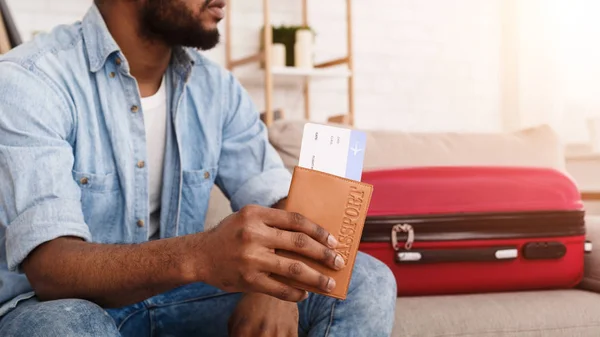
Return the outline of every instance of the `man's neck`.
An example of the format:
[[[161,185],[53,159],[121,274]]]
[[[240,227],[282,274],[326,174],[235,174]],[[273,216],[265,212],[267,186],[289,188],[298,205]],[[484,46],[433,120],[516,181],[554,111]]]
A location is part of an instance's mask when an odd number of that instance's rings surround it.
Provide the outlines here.
[[[160,87],[161,82],[169,63],[171,57],[172,51],[171,47],[160,41],[147,39],[142,37],[138,16],[139,12],[138,2],[129,1],[119,2],[115,1],[109,5],[99,6],[100,11],[111,34],[127,59],[129,63],[131,75],[136,78],[142,97],[150,96],[156,93]]]

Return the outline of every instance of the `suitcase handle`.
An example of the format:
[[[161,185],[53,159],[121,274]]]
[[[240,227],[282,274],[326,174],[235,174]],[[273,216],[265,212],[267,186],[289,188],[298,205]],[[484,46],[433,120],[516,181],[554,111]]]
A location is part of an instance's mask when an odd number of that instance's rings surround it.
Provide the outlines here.
[[[466,262],[498,262],[511,261],[517,259],[519,255],[518,247],[512,246],[504,246],[502,247],[470,248],[460,249],[426,250],[401,250],[396,253],[396,263],[403,263],[418,264],[431,263]]]
[[[414,240],[414,230],[412,226],[408,224],[398,224],[392,227],[391,238],[392,247],[397,251],[401,249],[401,246],[398,241],[398,233],[407,233],[407,239],[404,245],[404,249],[411,250]]]

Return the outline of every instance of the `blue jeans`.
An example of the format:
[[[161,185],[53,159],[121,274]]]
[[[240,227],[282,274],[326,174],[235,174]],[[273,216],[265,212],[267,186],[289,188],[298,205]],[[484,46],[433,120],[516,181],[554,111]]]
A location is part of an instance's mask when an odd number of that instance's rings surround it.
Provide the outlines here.
[[[127,307],[116,309],[104,309],[94,303],[77,299],[70,299],[41,302],[34,298],[22,302],[14,309],[0,319],[0,336],[25,337],[51,336],[69,337],[74,336],[81,337],[192,336],[228,336],[227,323],[241,295],[237,293],[228,293],[204,284],[191,284],[164,293]],[[396,295],[396,284],[393,275],[385,265],[370,256],[360,253],[356,261],[347,300],[342,301],[311,293],[308,299],[298,304],[300,317],[299,322],[299,336],[367,336],[371,337],[390,336],[393,324]]]

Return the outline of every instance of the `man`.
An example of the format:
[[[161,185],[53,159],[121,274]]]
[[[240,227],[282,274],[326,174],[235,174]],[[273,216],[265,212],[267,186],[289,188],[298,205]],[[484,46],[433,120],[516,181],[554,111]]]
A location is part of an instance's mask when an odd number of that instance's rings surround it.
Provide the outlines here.
[[[345,301],[308,293],[278,282],[268,275],[277,274],[328,291],[336,286],[334,281],[305,265],[273,254],[276,249],[296,251],[335,269],[345,268],[335,254],[336,240],[308,218],[282,211],[291,176],[267,140],[266,130],[248,96],[232,76],[200,55],[195,49],[209,50],[219,42],[217,23],[224,17],[223,0],[104,0],[93,5],[81,23],[60,27],[0,58],[0,304],[0,336],[322,336],[388,336],[391,332],[395,299],[395,281],[385,265],[362,254],[357,257],[348,297]],[[203,223],[213,182],[227,195],[235,212],[210,231],[204,231]]]

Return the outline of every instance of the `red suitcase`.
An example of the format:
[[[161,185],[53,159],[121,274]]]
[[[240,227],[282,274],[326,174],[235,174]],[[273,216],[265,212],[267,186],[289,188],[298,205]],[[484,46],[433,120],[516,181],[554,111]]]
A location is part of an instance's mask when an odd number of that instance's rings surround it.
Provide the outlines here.
[[[429,167],[365,171],[362,180],[375,186],[359,249],[379,259],[390,266],[396,277],[399,296],[492,292],[574,287],[582,279],[585,250],[591,249],[591,244],[585,242],[584,208],[577,187],[569,177],[555,170],[538,168],[479,167]]]

